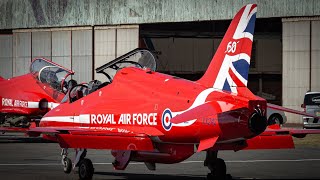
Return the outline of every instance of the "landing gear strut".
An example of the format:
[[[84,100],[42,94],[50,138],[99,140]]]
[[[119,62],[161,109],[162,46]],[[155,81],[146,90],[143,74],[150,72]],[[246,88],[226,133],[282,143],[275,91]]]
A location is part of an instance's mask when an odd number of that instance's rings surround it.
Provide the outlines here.
[[[68,153],[68,149],[67,148],[63,148],[61,153],[62,159],[62,161],[63,169],[66,174],[69,174],[71,172],[72,168],[72,163],[71,159],[67,157]]]
[[[63,148],[61,153],[62,157],[62,161],[63,167],[64,172],[68,174],[72,171],[71,170],[76,168],[77,166],[78,168],[79,178],[80,180],[84,180],[91,179],[93,175],[94,171],[93,165],[91,160],[86,158],[87,150],[85,149],[76,149],[76,151],[75,158],[73,164],[69,157],[67,157],[68,153],[68,149],[67,148]]]
[[[218,151],[207,151],[206,158],[204,162],[204,166],[205,166],[209,167],[207,168],[212,172],[208,173],[207,178],[208,180],[219,179],[226,179],[226,165],[223,159],[217,158]]]

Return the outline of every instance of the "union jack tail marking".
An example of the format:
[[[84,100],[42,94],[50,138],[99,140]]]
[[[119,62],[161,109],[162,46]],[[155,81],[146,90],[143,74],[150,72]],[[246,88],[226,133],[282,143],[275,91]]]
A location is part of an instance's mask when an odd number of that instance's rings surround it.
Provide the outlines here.
[[[202,78],[196,81],[208,87],[216,88],[222,90],[230,91],[234,93],[238,93],[237,87],[247,87],[248,76],[252,46],[254,29],[256,17],[257,5],[255,4],[250,4],[245,6],[236,14],[229,27],[208,68]]]

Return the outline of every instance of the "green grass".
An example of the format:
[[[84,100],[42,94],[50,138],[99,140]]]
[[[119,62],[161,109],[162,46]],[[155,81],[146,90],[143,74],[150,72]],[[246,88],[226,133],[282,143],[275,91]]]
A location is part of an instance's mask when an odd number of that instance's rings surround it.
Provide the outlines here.
[[[304,138],[293,138],[294,142],[296,147],[309,147],[320,148],[320,134],[310,134],[308,135]]]

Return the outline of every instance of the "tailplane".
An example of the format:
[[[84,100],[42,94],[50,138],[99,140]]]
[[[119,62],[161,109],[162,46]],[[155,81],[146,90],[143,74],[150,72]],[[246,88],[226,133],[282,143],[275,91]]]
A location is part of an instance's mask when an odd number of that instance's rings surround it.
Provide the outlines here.
[[[249,4],[240,9],[240,11],[236,14],[229,27],[214,56],[207,70],[201,79],[200,78],[197,82],[205,86],[233,92],[234,93],[238,93],[238,90],[243,89],[238,87],[247,87],[248,76],[253,39],[254,29],[256,17],[257,5],[255,4]]]

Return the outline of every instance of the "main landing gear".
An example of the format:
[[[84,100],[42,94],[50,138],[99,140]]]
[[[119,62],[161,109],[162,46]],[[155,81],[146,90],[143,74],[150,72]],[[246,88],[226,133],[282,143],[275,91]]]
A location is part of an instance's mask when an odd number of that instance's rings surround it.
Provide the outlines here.
[[[223,159],[217,158],[218,151],[207,151],[206,154],[206,158],[204,162],[204,166],[205,166],[209,167],[207,168],[212,172],[208,173],[207,178],[209,180],[217,179],[218,180],[223,179],[227,179],[226,169],[226,165]]]
[[[87,150],[85,149],[76,149],[76,153],[74,162],[72,163],[71,159],[67,157],[68,153],[68,149],[67,148],[63,148],[61,153],[62,159],[62,163],[64,172],[68,174],[74,169],[77,167],[78,167],[78,171],[79,177],[80,180],[85,180],[92,179],[92,178],[94,171],[93,165],[91,160],[86,158]]]

